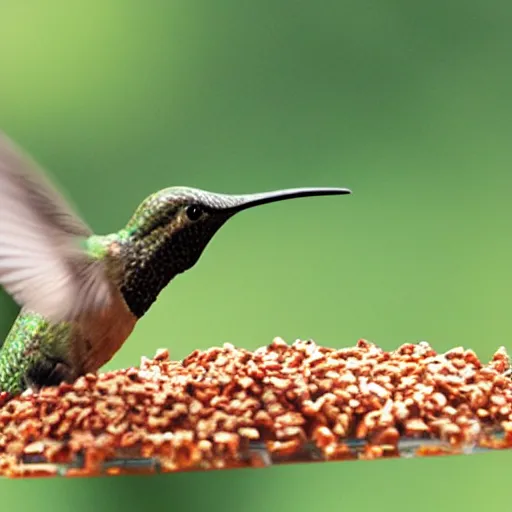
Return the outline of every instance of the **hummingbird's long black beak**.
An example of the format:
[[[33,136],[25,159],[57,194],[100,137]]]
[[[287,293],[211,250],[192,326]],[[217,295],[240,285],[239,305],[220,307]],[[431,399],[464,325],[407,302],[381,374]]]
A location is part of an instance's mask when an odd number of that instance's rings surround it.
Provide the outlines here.
[[[339,195],[352,194],[351,190],[344,188],[294,188],[261,193],[243,195],[231,196],[234,200],[234,205],[226,209],[234,213],[256,206],[274,202],[297,198],[315,196]]]

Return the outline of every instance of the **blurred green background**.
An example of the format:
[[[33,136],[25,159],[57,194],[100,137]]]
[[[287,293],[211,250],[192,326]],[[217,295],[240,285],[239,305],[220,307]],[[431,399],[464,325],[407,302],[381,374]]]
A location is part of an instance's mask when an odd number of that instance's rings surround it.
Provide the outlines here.
[[[0,4],[0,127],[48,169],[98,234],[120,229],[142,198],[162,187],[185,184],[219,192],[238,193],[301,186],[343,186],[352,188],[354,196],[297,200],[254,209],[235,218],[220,231],[194,269],[174,280],[107,368],[138,364],[141,354],[152,356],[158,347],[170,347],[172,358],[180,359],[194,349],[230,342],[253,350],[279,334],[289,341],[311,337],[325,345],[344,347],[364,337],[390,350],[405,342],[427,340],[440,352],[459,345],[473,348],[486,361],[501,344],[512,350],[510,305],[512,184],[511,105],[512,4],[506,1],[406,0],[258,1],[224,0],[139,1],[135,0],[3,0]],[[502,510],[509,506],[511,453],[440,459],[341,463],[155,477],[121,477],[116,479],[1,481],[1,510],[77,511],[125,509],[278,511],[331,510],[338,508],[393,510]],[[4,293],[1,297],[0,335],[5,335],[18,310]]]

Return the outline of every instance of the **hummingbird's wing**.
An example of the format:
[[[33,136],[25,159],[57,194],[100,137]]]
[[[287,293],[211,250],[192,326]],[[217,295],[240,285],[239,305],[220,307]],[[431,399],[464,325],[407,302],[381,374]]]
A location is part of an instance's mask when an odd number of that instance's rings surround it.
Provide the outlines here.
[[[76,215],[66,201],[52,185],[39,167],[0,131],[0,284],[20,305],[37,312],[54,321],[70,321],[78,318],[83,312],[105,307],[111,299],[111,290],[104,263],[87,254],[82,243],[92,234],[91,229]]]

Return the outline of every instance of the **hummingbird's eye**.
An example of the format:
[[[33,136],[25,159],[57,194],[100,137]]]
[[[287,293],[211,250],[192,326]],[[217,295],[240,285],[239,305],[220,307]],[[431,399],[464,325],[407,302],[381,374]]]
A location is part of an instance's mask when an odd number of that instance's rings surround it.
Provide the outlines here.
[[[186,210],[186,214],[188,218],[192,221],[197,221],[201,216],[203,212],[203,210],[197,205],[190,205]]]

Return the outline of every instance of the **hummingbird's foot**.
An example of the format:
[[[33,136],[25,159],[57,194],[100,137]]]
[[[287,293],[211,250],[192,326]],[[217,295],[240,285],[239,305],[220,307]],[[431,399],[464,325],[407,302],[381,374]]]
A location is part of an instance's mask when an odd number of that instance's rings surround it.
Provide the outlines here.
[[[69,382],[73,380],[74,374],[71,368],[65,361],[47,356],[44,356],[32,364],[25,374],[25,381],[26,387],[34,390],[38,390],[42,387],[52,386],[56,386],[63,382]]]

